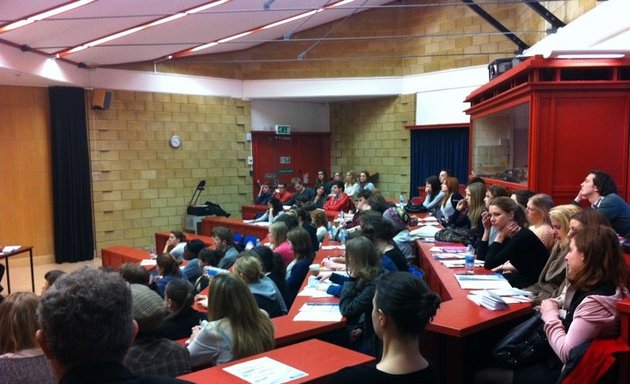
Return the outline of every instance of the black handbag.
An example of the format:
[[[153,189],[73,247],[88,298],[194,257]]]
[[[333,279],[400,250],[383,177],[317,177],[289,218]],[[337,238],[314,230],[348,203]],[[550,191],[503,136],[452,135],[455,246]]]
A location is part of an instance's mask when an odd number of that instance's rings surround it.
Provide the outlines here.
[[[548,341],[544,330],[540,312],[535,312],[532,316],[508,332],[508,334],[493,347],[492,353],[497,363],[504,367],[512,369],[529,365],[541,361],[547,356],[553,353]]]

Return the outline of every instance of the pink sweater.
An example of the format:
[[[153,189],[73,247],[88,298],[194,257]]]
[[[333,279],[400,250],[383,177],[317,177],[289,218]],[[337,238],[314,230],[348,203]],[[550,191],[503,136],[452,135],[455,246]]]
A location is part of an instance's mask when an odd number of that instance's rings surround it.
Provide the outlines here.
[[[275,252],[281,255],[285,265],[285,268],[294,258],[294,254],[291,246],[289,242],[285,241],[272,250]]]
[[[552,309],[542,312],[542,319],[545,323],[544,328],[551,347],[563,363],[567,362],[571,349],[584,342],[597,337],[605,338],[616,337],[619,333],[620,320],[615,305],[619,300],[630,295],[625,287],[617,289],[613,296],[604,296],[594,295],[586,297],[576,308],[571,325],[567,331],[564,327],[560,318],[558,309]],[[561,307],[568,307],[569,301],[564,306],[565,297],[563,295],[556,299]]]

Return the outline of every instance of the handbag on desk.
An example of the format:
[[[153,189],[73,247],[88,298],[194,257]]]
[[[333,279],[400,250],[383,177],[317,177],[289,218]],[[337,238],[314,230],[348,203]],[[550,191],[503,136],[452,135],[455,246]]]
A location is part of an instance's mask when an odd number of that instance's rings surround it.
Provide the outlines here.
[[[550,346],[543,328],[544,324],[541,318],[541,312],[535,312],[532,316],[508,332],[508,334],[493,347],[492,353],[497,363],[507,368],[516,368],[526,366],[542,360],[551,353],[553,353]]]

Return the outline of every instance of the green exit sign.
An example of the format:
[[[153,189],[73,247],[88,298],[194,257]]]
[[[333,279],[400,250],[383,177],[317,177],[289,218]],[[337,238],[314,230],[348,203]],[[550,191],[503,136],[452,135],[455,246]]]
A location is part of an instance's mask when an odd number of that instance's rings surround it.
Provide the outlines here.
[[[289,125],[275,125],[275,133],[279,135],[290,135],[291,133],[291,126]]]

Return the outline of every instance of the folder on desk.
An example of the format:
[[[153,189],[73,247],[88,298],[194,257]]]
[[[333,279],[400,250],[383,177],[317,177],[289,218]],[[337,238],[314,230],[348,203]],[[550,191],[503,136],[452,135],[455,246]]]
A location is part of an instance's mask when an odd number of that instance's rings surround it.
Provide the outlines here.
[[[507,280],[500,274],[456,274],[455,276],[462,289],[494,289],[511,288],[511,286]]]

